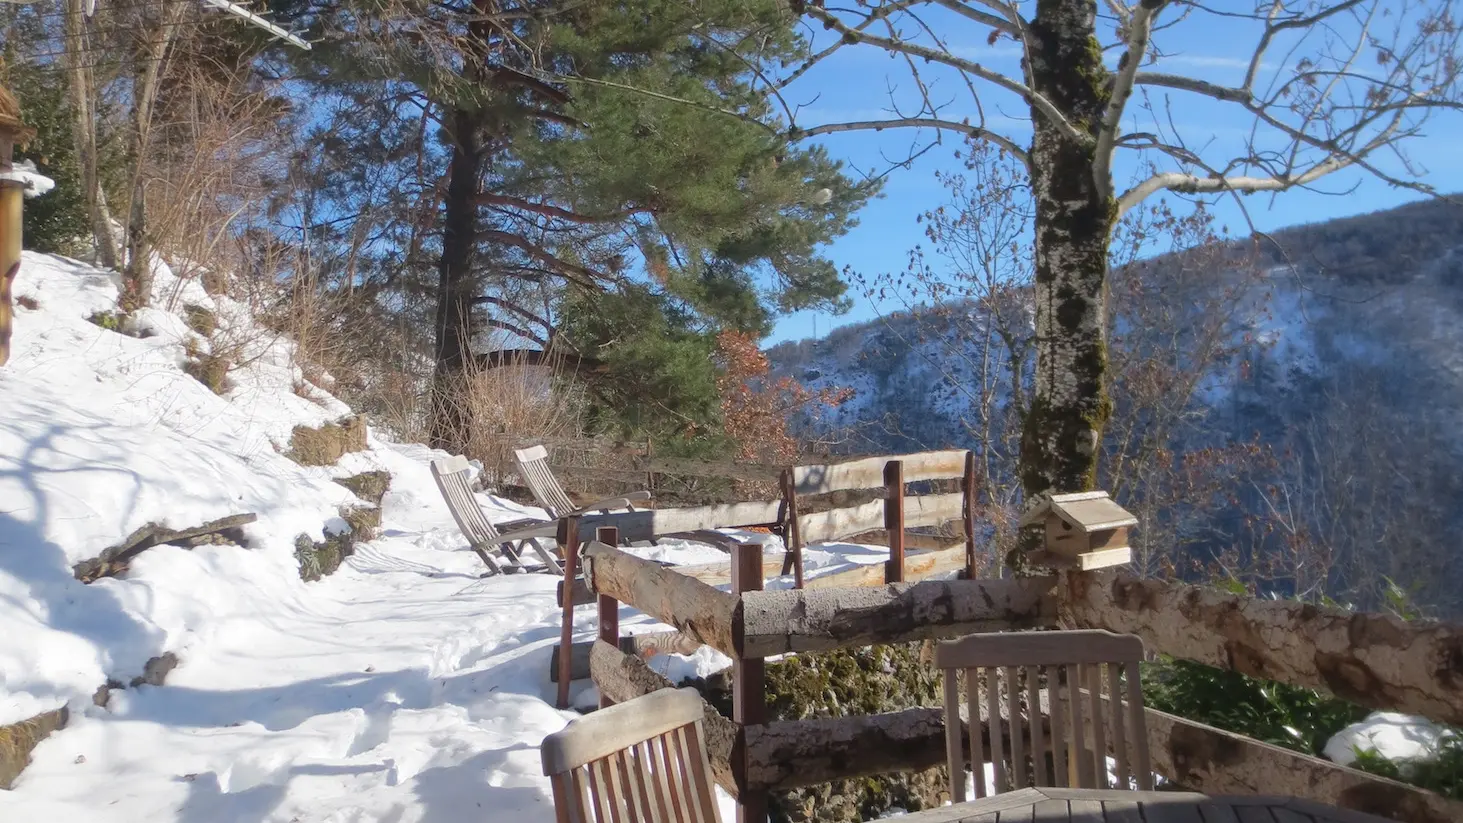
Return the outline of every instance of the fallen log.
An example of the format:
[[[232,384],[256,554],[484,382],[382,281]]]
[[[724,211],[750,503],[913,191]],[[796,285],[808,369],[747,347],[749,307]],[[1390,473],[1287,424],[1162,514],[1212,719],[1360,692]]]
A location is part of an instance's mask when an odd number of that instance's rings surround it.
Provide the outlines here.
[[[591,542],[584,548],[585,580],[594,593],[606,595],[674,627],[685,634],[728,655],[734,655],[733,627],[741,605],[737,597],[651,561],[641,559],[599,542]]]
[[[1051,625],[1055,603],[1051,595],[1055,577],[1002,580],[956,580],[890,584],[877,588],[832,588],[816,590],[747,592],[741,596],[742,607],[733,656],[756,658],[785,653],[958,636],[978,631],[1007,630]]]
[[[186,529],[172,530],[156,523],[149,523],[137,529],[121,543],[103,550],[97,557],[77,563],[73,568],[74,576],[85,584],[104,577],[114,576],[127,570],[129,562],[144,550],[162,544],[178,544],[191,539],[238,529],[257,520],[257,514],[244,513],[229,516]]]
[[[1069,574],[1060,588],[1060,616],[1065,625],[1140,635],[1147,650],[1296,686],[1318,689],[1366,707],[1412,713],[1454,725],[1463,724],[1463,626],[1430,621],[1405,621],[1389,615],[1360,613],[1284,600],[1265,600],[1187,584],[1138,579],[1121,572]]]
[[[622,652],[613,645],[602,641],[595,641],[591,650],[590,661],[592,678],[602,694],[617,703],[622,703],[672,685],[669,680],[652,670],[639,658]],[[732,773],[730,757],[740,729],[737,724],[721,715],[713,706],[703,700],[705,738],[713,779],[735,798],[739,793]]]
[[[619,647],[622,652],[633,655],[643,660],[662,654],[693,654],[701,645],[697,640],[675,631],[639,633],[619,638]],[[575,642],[571,648],[571,679],[577,680],[590,677],[590,656],[594,641]],[[559,658],[562,648],[556,644],[552,649],[550,665],[550,680],[557,684],[559,677]]]

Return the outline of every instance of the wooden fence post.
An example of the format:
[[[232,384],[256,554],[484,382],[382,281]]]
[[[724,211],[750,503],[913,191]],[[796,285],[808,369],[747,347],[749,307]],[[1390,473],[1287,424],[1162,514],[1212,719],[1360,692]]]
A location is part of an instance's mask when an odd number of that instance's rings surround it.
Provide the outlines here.
[[[782,575],[794,574],[794,589],[804,588],[804,576],[801,539],[798,521],[798,511],[794,469],[790,467],[783,470],[780,482],[784,503],[785,520],[783,537],[786,552]]]
[[[884,477],[885,487],[884,524],[889,536],[890,557],[886,564],[885,583],[903,582],[905,573],[905,517],[904,506],[905,486],[903,480],[903,463],[899,460],[890,460],[885,464]]]
[[[597,598],[597,605],[599,628],[599,639],[619,648],[619,622],[618,618],[619,604],[615,598],[601,593]],[[612,526],[605,526],[597,529],[596,538],[598,542],[611,546],[619,546],[619,529]],[[599,699],[599,708],[607,708],[615,703],[601,691]]]
[[[765,659],[735,659],[733,666],[733,720],[740,726],[732,755],[732,768],[740,793],[737,803],[737,823],[768,823],[768,793],[764,791],[750,791],[746,788],[748,769],[745,726],[767,724]],[[759,543],[744,543],[733,548],[731,589],[736,594],[763,590],[763,546]]]
[[[962,508],[963,531],[966,543],[966,560],[965,575],[966,579],[976,579],[977,563],[974,527],[976,493],[975,452],[967,451],[965,460],[964,475],[962,481],[962,489],[964,496]]]
[[[560,648],[560,670],[556,706],[560,709],[569,709],[569,690],[572,677],[572,654],[573,634],[574,582],[578,574],[579,557],[578,516],[560,518],[557,528],[557,540],[564,554],[564,591]]]

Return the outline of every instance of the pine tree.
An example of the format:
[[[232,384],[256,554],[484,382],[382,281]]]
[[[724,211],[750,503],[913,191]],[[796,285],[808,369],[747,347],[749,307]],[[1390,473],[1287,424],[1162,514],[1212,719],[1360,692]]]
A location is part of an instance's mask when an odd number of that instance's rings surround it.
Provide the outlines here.
[[[318,87],[346,102],[335,118],[347,122],[369,108],[382,118],[380,127],[334,130],[322,135],[349,156],[392,158],[399,180],[406,163],[415,163],[421,190],[393,222],[392,241],[375,247],[386,267],[436,259],[433,442],[451,448],[467,425],[452,394],[469,366],[535,362],[574,372],[602,402],[597,417],[606,427],[698,430],[716,418],[713,335],[724,327],[764,333],[777,313],[797,308],[842,306],[843,283],[817,247],[850,228],[855,211],[878,187],[851,181],[821,149],[788,147],[766,102],[754,85],[754,67],[799,56],[803,47],[773,1],[723,0],[694,10],[662,0],[576,3],[545,0],[505,5],[425,3],[379,11],[312,9],[328,40],[311,55]],[[341,175],[341,197],[360,199],[359,176]],[[490,332],[506,343],[482,351],[482,338]],[[406,237],[411,220],[434,230]],[[651,385],[655,395],[629,388]]]

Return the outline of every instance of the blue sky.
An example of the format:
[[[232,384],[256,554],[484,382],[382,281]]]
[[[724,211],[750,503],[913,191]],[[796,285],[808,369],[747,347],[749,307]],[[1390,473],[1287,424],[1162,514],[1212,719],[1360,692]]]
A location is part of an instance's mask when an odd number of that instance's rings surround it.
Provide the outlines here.
[[[860,225],[828,248],[829,257],[841,268],[847,264],[866,276],[905,269],[909,250],[925,239],[915,217],[945,199],[934,172],[959,168],[952,151],[961,147],[961,138],[945,134],[944,143],[918,159],[911,168],[894,170],[888,177],[883,196],[859,213]],[[891,118],[891,101],[909,102],[914,86],[902,62],[869,45],[846,47],[789,89],[785,100],[798,110],[798,125]],[[1340,171],[1319,181],[1315,191],[1294,190],[1280,195],[1257,194],[1244,198],[1250,220],[1262,231],[1393,207],[1420,198],[1416,192],[1394,188],[1364,172]],[[1165,55],[1155,69],[1232,85],[1240,82],[1260,31],[1246,22],[1216,18],[1183,21],[1156,38]],[[1165,117],[1206,160],[1227,161],[1244,143],[1253,119],[1237,108],[1182,94],[1168,94]],[[1453,115],[1432,119],[1422,136],[1404,144],[1407,157],[1429,183],[1443,191],[1463,191],[1463,119]],[[900,130],[845,132],[818,139],[832,154],[860,169],[881,171],[889,167],[888,157],[908,157],[912,141],[930,142],[935,133]],[[987,45],[988,30],[960,19],[933,20],[956,54],[1019,77],[1019,50],[1010,41]],[[766,344],[825,334],[838,325],[869,319],[900,305],[879,305],[849,290],[855,307],[843,316],[803,311],[780,320]],[[1030,142],[1029,116],[1014,96],[981,92],[988,122],[1023,146]],[[976,112],[955,73],[920,66],[934,98],[948,101],[953,120]],[[1294,43],[1276,42],[1262,66],[1260,80],[1284,76],[1307,49],[1287,53]],[[1213,210],[1232,232],[1243,233],[1247,222],[1231,198],[1217,201]],[[1137,160],[1121,152],[1114,169],[1119,188],[1138,171]],[[1152,120],[1133,116],[1123,122],[1126,130],[1152,131]],[[1403,173],[1403,161],[1388,155],[1378,161],[1389,173]],[[827,43],[827,34],[818,29],[815,45]]]

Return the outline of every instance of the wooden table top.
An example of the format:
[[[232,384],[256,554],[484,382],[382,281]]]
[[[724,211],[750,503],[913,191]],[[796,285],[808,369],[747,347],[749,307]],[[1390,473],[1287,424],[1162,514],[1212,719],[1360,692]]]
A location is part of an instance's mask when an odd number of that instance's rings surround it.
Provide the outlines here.
[[[1151,792],[1050,788],[1028,788],[983,799],[892,818],[899,823],[1393,823],[1385,819],[1350,810],[1343,810],[1306,800],[1285,797],[1213,796],[1183,792]]]

